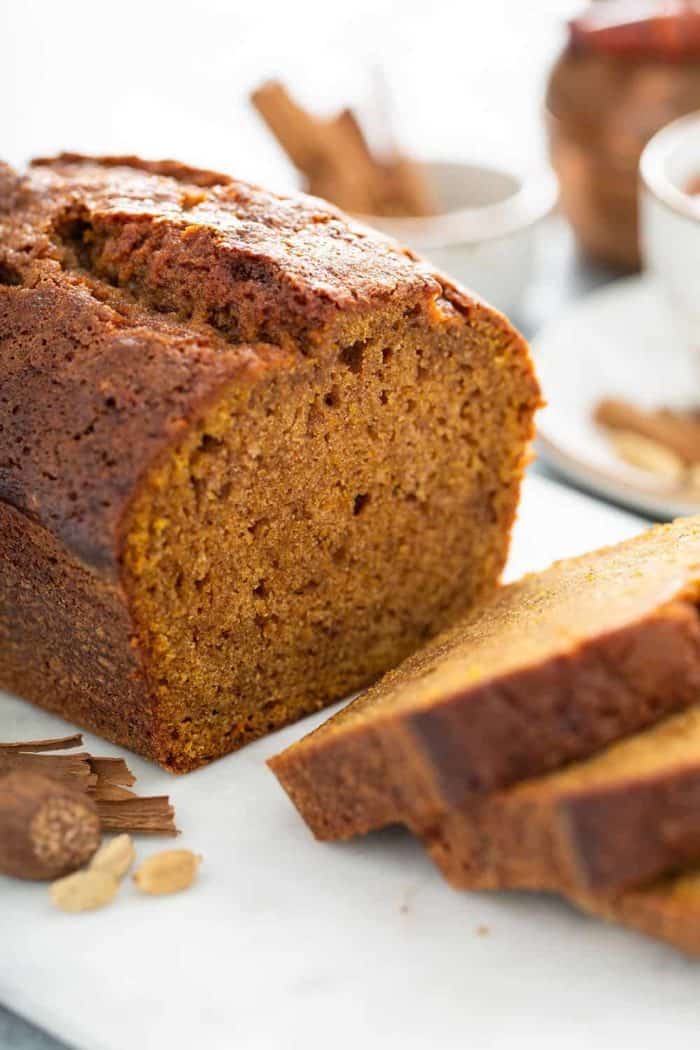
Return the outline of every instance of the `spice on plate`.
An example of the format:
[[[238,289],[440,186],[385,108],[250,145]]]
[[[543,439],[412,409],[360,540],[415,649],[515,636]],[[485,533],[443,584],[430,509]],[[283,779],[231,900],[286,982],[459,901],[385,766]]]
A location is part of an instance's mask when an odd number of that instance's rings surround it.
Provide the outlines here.
[[[655,475],[660,478],[680,485],[684,480],[685,471],[683,463],[677,455],[665,446],[633,431],[613,430],[610,434],[610,440],[620,458],[630,465]]]
[[[666,482],[685,489],[697,489],[700,472],[700,413],[694,410],[679,410],[664,408],[647,410],[619,399],[605,399],[598,404],[594,413],[595,422],[604,428],[620,459],[639,469],[645,470]]]

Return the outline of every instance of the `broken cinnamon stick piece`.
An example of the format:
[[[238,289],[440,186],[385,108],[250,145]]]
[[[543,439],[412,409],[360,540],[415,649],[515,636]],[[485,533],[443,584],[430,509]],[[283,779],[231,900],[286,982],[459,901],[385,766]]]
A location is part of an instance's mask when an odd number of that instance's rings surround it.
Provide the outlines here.
[[[96,801],[114,801],[138,797],[136,793],[129,788],[98,778],[97,783],[89,789],[88,794]]]
[[[92,773],[96,774],[98,778],[129,787],[136,782],[136,778],[123,759],[116,757],[94,756],[88,756],[90,766]]]
[[[8,751],[11,752],[20,751],[30,753],[37,753],[47,751],[53,751],[69,749],[81,746],[83,742],[83,736],[79,732],[70,736],[61,738],[40,740],[21,742],[0,742],[0,753]]]
[[[97,777],[91,770],[88,753],[78,753],[69,755],[59,754],[36,754],[26,751],[9,750],[0,751],[0,775],[16,772],[21,773],[32,773],[45,776],[63,783],[72,784],[79,788],[86,789],[96,783]]]
[[[155,834],[173,836],[180,834],[174,822],[174,809],[167,796],[141,797],[135,796],[129,799],[97,799],[96,804],[103,829],[109,831]]]

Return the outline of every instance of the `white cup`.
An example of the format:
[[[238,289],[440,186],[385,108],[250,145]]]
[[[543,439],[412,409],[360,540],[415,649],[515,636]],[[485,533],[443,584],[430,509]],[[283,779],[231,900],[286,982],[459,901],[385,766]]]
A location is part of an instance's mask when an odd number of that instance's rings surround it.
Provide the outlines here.
[[[556,181],[551,171],[528,177],[490,167],[459,162],[436,162],[422,164],[426,179],[434,194],[439,210],[438,214],[420,218],[358,216],[365,224],[375,227],[424,256],[446,273],[507,314],[516,309],[532,276],[535,226],[554,208],[557,197]]]
[[[698,356],[696,370],[700,375],[700,196],[689,191],[692,183],[700,181],[700,111],[671,122],[650,140],[643,153],[640,165],[640,193],[641,247],[646,268],[659,282],[671,311],[676,332],[686,347]]]

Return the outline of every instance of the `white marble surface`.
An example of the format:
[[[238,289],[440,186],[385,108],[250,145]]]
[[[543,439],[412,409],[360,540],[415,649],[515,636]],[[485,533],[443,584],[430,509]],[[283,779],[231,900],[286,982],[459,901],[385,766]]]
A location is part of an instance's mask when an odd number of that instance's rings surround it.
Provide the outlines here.
[[[454,1050],[537,1046],[541,1050],[661,1047],[672,1019],[675,1044],[692,1044],[700,1021],[698,968],[663,946],[581,916],[557,901],[533,895],[460,894],[448,888],[416,842],[397,829],[344,845],[321,845],[313,841],[263,761],[300,735],[297,724],[185,778],[174,778],[131,756],[141,790],[172,793],[183,832],[181,843],[204,854],[199,885],[179,897],[147,900],[127,885],[111,909],[75,917],[53,911],[44,886],[0,879],[2,910],[0,997],[20,1013],[81,1050],[191,1050],[192,1046],[213,1050],[349,1050],[383,1048]],[[508,574],[544,566],[549,560],[634,534],[640,522],[539,478],[528,479]],[[63,723],[20,701],[4,698],[0,706],[0,739],[40,737],[67,730]],[[98,753],[115,753],[109,745],[88,736],[87,746]],[[141,856],[157,848],[154,842],[142,842]],[[324,715],[304,722],[305,731]]]

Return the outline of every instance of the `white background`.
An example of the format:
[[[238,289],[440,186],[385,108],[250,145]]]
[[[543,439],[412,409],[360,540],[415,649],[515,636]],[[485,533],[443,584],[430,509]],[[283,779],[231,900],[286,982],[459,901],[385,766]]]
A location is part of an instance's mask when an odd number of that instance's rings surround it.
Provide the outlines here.
[[[282,76],[303,101],[321,111],[366,97],[371,66],[382,65],[396,98],[399,131],[408,148],[423,156],[485,159],[530,165],[542,158],[540,104],[546,68],[563,39],[562,18],[577,8],[576,0],[393,0],[356,0],[352,3],[260,0],[141,0],[61,2],[57,0],[0,0],[0,153],[12,163],[67,148],[87,152],[140,152],[147,157],[170,156],[227,170],[244,178],[282,185],[292,177],[278,150],[246,102],[248,90],[270,75]]]

